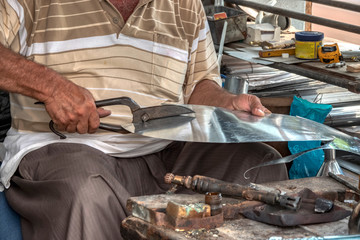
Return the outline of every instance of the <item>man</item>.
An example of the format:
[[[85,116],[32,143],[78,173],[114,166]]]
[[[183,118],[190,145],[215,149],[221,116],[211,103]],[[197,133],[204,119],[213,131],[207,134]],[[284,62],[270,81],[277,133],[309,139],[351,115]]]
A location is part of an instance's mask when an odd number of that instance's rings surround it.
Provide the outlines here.
[[[119,124],[132,118],[128,108],[116,106],[105,109],[95,107],[94,100],[98,100],[123,96],[130,97],[143,107],[171,103],[205,104],[248,111],[262,117],[267,110],[255,96],[230,94],[221,88],[216,56],[201,1],[159,0],[106,0],[60,1],[0,0],[1,19],[0,24],[0,74],[0,88],[10,92],[12,124],[4,143],[7,151],[1,170],[1,183],[6,189],[6,196],[10,204],[22,217],[22,228],[24,239],[120,239],[120,223],[126,216],[126,200],[131,196],[162,193],[168,189],[162,178],[168,171],[185,175],[201,174],[229,181],[247,183],[242,174],[245,170],[261,162],[279,157],[276,151],[264,144],[190,144],[143,137],[130,134],[121,134],[98,130],[99,122]],[[277,167],[254,170],[249,181],[262,182],[287,178],[286,168],[282,165]],[[63,131],[68,137],[62,141],[47,129],[51,118],[57,129]],[[38,101],[43,102],[45,106],[33,104]]]

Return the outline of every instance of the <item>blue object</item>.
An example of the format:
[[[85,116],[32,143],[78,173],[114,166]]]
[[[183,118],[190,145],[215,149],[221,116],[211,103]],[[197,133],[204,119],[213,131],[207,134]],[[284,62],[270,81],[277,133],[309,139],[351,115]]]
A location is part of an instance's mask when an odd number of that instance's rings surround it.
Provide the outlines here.
[[[304,42],[309,41],[313,42],[322,41],[324,37],[324,33],[315,31],[303,31],[301,32],[296,32],[295,35],[295,39],[299,41],[303,41]]]
[[[22,240],[22,236],[20,218],[18,214],[8,205],[4,192],[0,192],[0,240]]]
[[[312,177],[316,175],[322,164],[324,160],[324,154],[323,150],[316,150],[305,154],[299,157],[294,160],[289,172],[289,179],[295,179],[307,177]],[[322,104],[312,103],[306,100],[294,96],[294,98],[290,110],[290,116],[298,116],[312,120],[321,123],[323,123],[328,113],[332,110],[332,106],[327,104]],[[294,141],[288,143],[288,147],[291,153],[293,154],[318,147],[321,145],[321,141]]]

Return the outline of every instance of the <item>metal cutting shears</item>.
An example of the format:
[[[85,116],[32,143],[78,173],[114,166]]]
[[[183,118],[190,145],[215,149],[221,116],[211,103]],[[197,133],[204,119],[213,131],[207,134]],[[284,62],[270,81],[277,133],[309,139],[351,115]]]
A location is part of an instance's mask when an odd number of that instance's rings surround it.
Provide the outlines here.
[[[96,107],[102,107],[114,105],[125,105],[129,107],[132,113],[133,117],[132,123],[137,123],[146,122],[150,120],[159,119],[169,117],[178,116],[184,114],[194,113],[194,111],[186,107],[178,105],[173,105],[171,104],[155,106],[147,107],[142,108],[132,99],[128,97],[120,97],[116,98],[108,99],[96,101],[95,102]],[[122,127],[123,126],[101,123],[100,124],[99,128],[110,131],[125,133],[129,133],[130,132]],[[57,135],[62,139],[66,139],[65,135],[57,131],[54,126],[54,122],[51,120],[49,123],[49,129]]]

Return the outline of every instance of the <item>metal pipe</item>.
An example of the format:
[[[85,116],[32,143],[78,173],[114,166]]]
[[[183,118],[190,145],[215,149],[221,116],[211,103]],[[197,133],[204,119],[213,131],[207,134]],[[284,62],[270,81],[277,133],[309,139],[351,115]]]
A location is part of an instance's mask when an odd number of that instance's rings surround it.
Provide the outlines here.
[[[218,65],[221,66],[222,58],[223,54],[224,44],[226,36],[227,29],[228,23],[227,21],[224,21],[223,29],[222,32],[219,46],[218,55]]]
[[[360,5],[356,4],[352,4],[352,3],[336,1],[328,0],[302,0],[304,1],[316,3],[329,6],[335,7],[352,11],[359,12],[360,12]]]
[[[360,34],[360,26],[353,25],[340,22],[315,16],[305,14],[276,7],[271,6],[254,2],[243,0],[224,0],[228,3],[231,3],[252,8],[259,10],[276,14],[313,23],[349,32]]]

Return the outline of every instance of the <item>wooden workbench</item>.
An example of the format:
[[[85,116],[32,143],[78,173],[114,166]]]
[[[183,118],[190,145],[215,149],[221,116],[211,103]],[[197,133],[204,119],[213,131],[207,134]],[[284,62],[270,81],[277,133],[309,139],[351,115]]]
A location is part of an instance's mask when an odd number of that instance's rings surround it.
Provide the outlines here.
[[[308,225],[303,225],[292,227],[280,227],[248,219],[240,215],[237,219],[229,220],[225,220],[223,225],[214,229],[204,230],[206,229],[183,231],[178,231],[165,227],[152,224],[150,219],[154,217],[145,209],[156,208],[158,209],[165,208],[166,200],[178,200],[183,204],[191,202],[203,201],[204,195],[199,194],[193,195],[162,195],[146,196],[131,198],[128,202],[129,210],[135,209],[137,217],[131,215],[122,222],[122,233],[125,239],[129,239],[133,240],[138,239],[204,239],[269,239],[272,237],[282,237],[283,239],[300,238],[315,236],[336,236],[348,234],[348,225],[349,217],[333,222]],[[303,189],[307,188],[327,199],[334,200],[337,205],[340,205],[347,210],[352,211],[351,207],[343,203],[346,198],[348,198],[346,189],[343,185],[328,177],[322,177],[318,178],[308,178],[269,183],[265,185],[281,189],[289,194],[298,192]],[[223,198],[223,205],[233,202],[242,200],[230,198]],[[353,201],[358,201],[358,194],[351,197]],[[358,184],[353,180],[349,179],[354,184]],[[139,217],[139,209],[141,213]]]

